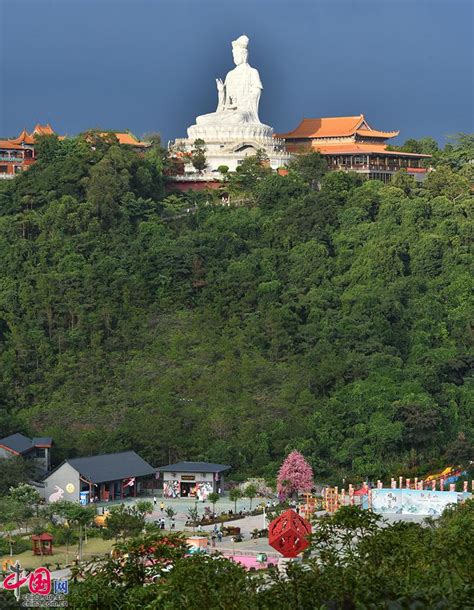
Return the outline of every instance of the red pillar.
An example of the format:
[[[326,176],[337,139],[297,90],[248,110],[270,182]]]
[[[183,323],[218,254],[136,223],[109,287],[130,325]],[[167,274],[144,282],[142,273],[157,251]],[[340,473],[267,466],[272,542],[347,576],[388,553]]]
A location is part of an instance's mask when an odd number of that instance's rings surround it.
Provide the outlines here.
[[[111,500],[113,501],[115,498],[115,482],[113,482],[111,486]],[[110,483],[109,485],[109,490],[110,488]]]
[[[135,477],[135,480],[133,488],[134,491],[133,492],[134,497],[136,498],[137,494],[137,488],[138,482],[137,484],[137,480]]]
[[[123,480],[121,480],[120,483],[120,497],[122,501],[123,499]]]

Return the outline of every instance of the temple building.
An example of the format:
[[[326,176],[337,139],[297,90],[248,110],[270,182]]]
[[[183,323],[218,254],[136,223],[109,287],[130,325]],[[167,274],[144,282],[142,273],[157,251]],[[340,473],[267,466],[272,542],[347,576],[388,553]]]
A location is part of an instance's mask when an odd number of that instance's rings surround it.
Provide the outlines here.
[[[50,124],[44,125],[37,124],[32,132],[28,133],[25,128],[16,139],[0,139],[0,179],[9,179],[13,178],[35,163],[36,159],[35,148],[36,137],[48,135],[56,135]],[[141,154],[151,147],[152,143],[142,141],[129,131],[108,131],[99,133],[100,137],[114,136],[120,145],[127,146],[136,152]],[[58,136],[61,141],[66,136]]]
[[[139,140],[132,132],[128,131],[119,132],[115,131],[108,131],[106,132],[102,132],[98,135],[105,138],[108,136],[114,136],[118,140],[118,144],[123,145],[129,147],[136,152],[141,153],[152,147],[152,143]]]
[[[291,132],[276,134],[276,137],[285,142],[288,151],[295,154],[307,152],[312,150],[320,152],[326,158],[329,170],[338,170],[353,171],[364,174],[368,179],[376,179],[388,182],[395,172],[403,168],[418,180],[423,180],[427,171],[422,162],[431,156],[419,154],[387,150],[387,141],[399,135],[399,131],[380,131],[372,128],[368,123],[363,114],[357,116],[318,118],[306,118]]]
[[[30,134],[24,129],[17,138],[11,139],[0,139],[0,179],[11,179],[26,169],[35,162],[35,153],[34,146],[36,136],[51,135],[55,133],[49,124],[45,125],[37,124]]]

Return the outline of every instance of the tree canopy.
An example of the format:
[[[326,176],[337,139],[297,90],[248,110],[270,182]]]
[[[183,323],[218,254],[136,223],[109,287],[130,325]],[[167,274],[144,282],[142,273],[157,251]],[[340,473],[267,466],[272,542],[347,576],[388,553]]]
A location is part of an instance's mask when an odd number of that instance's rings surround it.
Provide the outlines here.
[[[65,457],[132,448],[156,465],[185,458],[230,463],[235,477],[258,475],[274,477],[284,456],[294,449],[303,453],[318,476],[326,480],[351,475],[367,478],[427,471],[472,453],[473,432],[472,331],[472,200],[469,179],[449,162],[438,166],[423,186],[401,179],[391,185],[340,172],[321,174],[319,164],[296,166],[285,177],[271,172],[260,157],[246,159],[238,173],[229,173],[229,186],[251,195],[241,207],[220,206],[220,194],[164,195],[166,156],[157,143],[144,157],[90,132],[74,139],[46,141],[39,162],[22,175],[0,185],[0,399],[9,430],[54,437],[56,464]],[[169,211],[180,205],[196,213],[174,215]],[[318,188],[311,188],[312,171],[318,171]]]

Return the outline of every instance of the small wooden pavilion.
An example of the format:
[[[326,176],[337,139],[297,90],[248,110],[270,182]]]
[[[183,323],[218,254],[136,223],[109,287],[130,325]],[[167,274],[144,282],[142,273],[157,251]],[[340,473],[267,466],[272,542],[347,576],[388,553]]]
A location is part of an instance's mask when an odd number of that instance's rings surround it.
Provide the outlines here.
[[[53,544],[52,546],[53,536],[50,534],[45,532],[39,535],[32,535],[33,550],[33,554],[42,556],[47,555],[53,555]]]

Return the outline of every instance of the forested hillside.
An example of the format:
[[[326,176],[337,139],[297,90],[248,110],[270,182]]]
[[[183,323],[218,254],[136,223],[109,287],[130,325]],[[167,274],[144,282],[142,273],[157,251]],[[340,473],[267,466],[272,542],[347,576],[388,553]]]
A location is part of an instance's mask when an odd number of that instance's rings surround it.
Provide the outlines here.
[[[40,161],[25,174],[0,186],[0,436],[17,431],[54,437],[56,458],[133,448],[156,465],[179,459],[203,459],[232,464],[235,476],[272,475],[290,448],[300,449],[312,464],[318,481],[351,474],[375,478],[467,461],[472,456],[474,391],[472,377],[472,227],[469,164],[440,165],[421,188],[401,173],[390,186],[342,173],[325,174],[319,187],[311,177],[311,168],[301,162],[287,176],[273,175],[250,160],[228,187],[239,191],[246,205],[225,208],[206,195],[164,195],[164,152],[156,146],[143,159],[118,145],[90,135],[62,141],[47,137],[40,143]],[[178,212],[196,204],[196,213]]]

